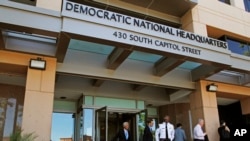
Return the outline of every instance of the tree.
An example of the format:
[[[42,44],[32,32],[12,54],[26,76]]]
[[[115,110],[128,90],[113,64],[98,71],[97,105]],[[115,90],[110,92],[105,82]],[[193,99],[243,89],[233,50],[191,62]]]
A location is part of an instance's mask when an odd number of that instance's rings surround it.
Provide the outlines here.
[[[33,141],[38,137],[33,133],[35,132],[29,133],[22,133],[22,129],[21,131],[18,131],[10,135],[10,141]]]

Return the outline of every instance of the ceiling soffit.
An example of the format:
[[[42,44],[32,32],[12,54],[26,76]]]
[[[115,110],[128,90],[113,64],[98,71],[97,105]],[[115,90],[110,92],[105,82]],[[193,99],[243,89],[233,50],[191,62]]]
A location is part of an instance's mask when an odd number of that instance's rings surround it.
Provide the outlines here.
[[[189,10],[197,4],[194,2],[187,1],[183,0],[178,0],[173,2],[172,0],[156,0],[158,1],[152,0],[147,0],[143,1],[135,0],[108,0],[110,1],[102,0],[96,0],[92,1],[88,0],[82,1],[77,0],[74,2],[76,2],[96,7],[112,11],[123,14],[128,15],[147,20],[174,27],[181,27],[181,22],[180,18]]]
[[[154,10],[159,12],[162,13],[179,17],[183,16],[186,12],[197,4],[197,3],[189,1],[190,0],[146,0],[142,1],[138,0],[121,0],[121,1],[138,6],[150,9],[150,10]]]
[[[16,65],[3,63],[0,63],[0,73],[7,74],[15,75],[26,76],[27,72],[27,66]]]

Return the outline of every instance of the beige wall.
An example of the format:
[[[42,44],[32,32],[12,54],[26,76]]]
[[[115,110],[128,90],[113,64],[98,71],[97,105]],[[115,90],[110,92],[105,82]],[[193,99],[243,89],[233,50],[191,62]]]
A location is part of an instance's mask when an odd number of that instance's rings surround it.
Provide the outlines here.
[[[43,8],[57,11],[61,11],[61,7],[62,3],[63,0],[37,0],[36,6],[39,7]]]
[[[182,24],[182,28],[188,31],[191,31],[200,34],[204,35],[208,34],[210,36],[215,38],[219,38],[220,36],[225,34],[229,36],[231,36],[235,38],[239,38],[243,40],[249,40],[250,34],[250,15],[249,13],[245,11],[244,5],[242,0],[233,0],[232,6],[221,2],[217,0],[199,0],[198,5],[188,12],[181,18]],[[206,31],[208,26],[213,28],[214,30],[210,31]],[[237,27],[238,28],[233,28],[233,27]],[[219,30],[215,29],[220,29],[220,32]],[[208,33],[205,32],[210,32]]]
[[[197,123],[199,118],[200,119],[201,118],[205,120],[205,126],[204,128],[206,133],[208,134],[209,140],[216,141],[219,139],[218,132],[217,134],[217,129],[219,126],[219,118],[217,106],[216,93],[214,92],[207,92],[206,89],[206,85],[209,84],[205,81],[198,81],[197,84],[196,91],[190,95],[190,109],[191,109],[193,128]]]
[[[188,103],[180,103],[176,104],[171,104],[159,107],[159,117],[160,121],[158,122],[162,122],[165,115],[169,115],[171,118],[171,123],[176,127],[177,122],[178,123],[181,123],[183,125],[182,127],[184,130],[188,139],[191,140],[190,122],[189,116],[190,104]]]
[[[197,16],[198,12],[197,8],[194,8],[194,9],[187,12],[181,19],[182,26],[181,28],[187,31],[193,32],[201,35],[207,36],[207,33],[206,24],[203,23],[199,21],[198,14]]]
[[[216,98],[219,97],[236,99],[241,100],[242,114],[249,114],[250,112],[249,106],[250,98],[250,93],[249,95],[250,88],[245,86],[239,86],[237,85],[218,82],[215,82],[202,80],[198,82],[197,81],[196,90],[196,91],[190,95],[190,106],[192,117],[192,122],[194,127],[196,125],[199,118],[203,118],[205,121],[205,131],[208,133],[209,139],[214,141],[218,140],[218,136],[217,129],[219,126],[219,118],[218,113],[217,102]],[[212,83],[217,84],[218,88],[217,92],[209,92],[206,90],[206,86]]]
[[[250,97],[243,99],[239,102],[241,102],[242,113],[243,115],[250,114]]]
[[[38,140],[50,140],[51,128],[51,123],[53,108],[54,90],[55,80],[56,60],[47,58],[46,60],[47,65],[45,71],[40,70],[28,69],[26,84],[26,88],[24,108],[23,115],[23,123],[22,127],[23,127],[25,132],[34,132],[38,134],[39,138]]]
[[[25,132],[31,132],[35,131],[39,137],[38,140],[50,140],[51,120],[53,103],[55,79],[56,59],[53,58],[43,57],[43,59],[47,60],[47,67],[46,71],[28,69],[24,106],[23,123],[23,128]],[[215,33],[208,33],[207,26],[220,29],[226,31],[229,35],[246,39],[250,39],[250,14],[246,12],[242,7],[242,3],[237,0],[233,1],[232,6],[222,3],[217,0],[199,0],[199,4],[182,17],[182,28],[188,31],[194,32],[198,34],[216,36]],[[198,83],[196,92],[190,95],[190,108],[192,112],[193,122],[195,124],[198,118],[204,118],[206,123],[205,127],[211,141],[212,140],[218,140],[217,128],[219,125],[218,111],[215,93],[208,92],[204,89],[208,82],[200,81]],[[0,51],[0,63],[17,64],[17,65],[28,66],[30,58],[35,58],[38,56],[4,51]],[[185,121],[187,114],[187,109],[182,105],[174,104],[161,108],[161,117],[166,113],[171,115],[173,123],[182,122],[184,125],[190,121]],[[61,6],[62,0],[37,0],[37,6],[43,8],[59,11],[61,10]],[[96,75],[96,73],[102,74],[103,72],[109,74],[109,77],[116,75],[109,71],[94,68],[88,68],[91,75]],[[151,76],[147,78],[142,73],[138,74],[143,80],[154,81],[155,83],[162,84],[164,78],[160,79]],[[248,104],[249,99],[242,101],[243,114],[249,113]],[[66,63],[59,65],[59,69],[66,66],[72,73],[76,70],[70,70],[72,64],[68,62],[66,57]],[[243,86],[242,89],[238,89],[237,94],[241,95],[243,93],[249,92],[248,89],[243,89]],[[231,85],[229,87],[225,85],[225,90],[221,92],[232,92]],[[130,70],[132,74],[136,75],[141,70]],[[192,87],[193,83],[186,82],[182,85],[186,85]],[[125,73],[118,70],[115,74],[120,73],[121,76]],[[176,82],[178,85],[185,82],[179,81],[181,82]],[[70,60],[74,60],[74,56],[71,56]],[[121,66],[122,67],[126,66],[126,62]],[[223,83],[218,88],[223,88]],[[132,67],[135,68],[144,69],[141,67]],[[174,76],[173,72],[168,74]],[[145,68],[144,70],[150,70],[149,68]],[[180,109],[184,109],[184,111],[179,111]],[[175,76],[170,78],[176,79]],[[104,68],[101,63],[100,66]],[[146,66],[151,67],[150,64]],[[94,69],[97,72],[93,72]],[[75,59],[80,59],[76,57]],[[236,27],[238,28],[231,28]]]
[[[37,141],[49,141],[50,139],[52,114],[54,94],[55,77],[56,65],[56,59],[54,58],[45,57],[18,53],[0,50],[0,63],[15,64],[15,65],[28,66],[30,58],[35,58],[40,57],[46,61],[46,70],[37,70],[28,68],[26,83],[26,88],[25,92],[24,105],[23,115],[22,128],[24,133],[27,132],[27,133],[34,132],[38,136]]]

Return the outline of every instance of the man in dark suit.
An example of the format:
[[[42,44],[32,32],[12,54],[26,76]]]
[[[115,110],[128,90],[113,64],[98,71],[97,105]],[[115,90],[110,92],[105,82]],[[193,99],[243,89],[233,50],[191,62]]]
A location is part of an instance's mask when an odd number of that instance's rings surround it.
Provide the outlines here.
[[[218,132],[220,137],[220,141],[229,141],[230,139],[230,130],[226,124],[227,123],[223,120],[221,121],[221,125],[218,129]]]
[[[143,139],[143,141],[153,141],[152,128],[152,127],[154,124],[154,123],[153,119],[148,119],[147,122],[147,124],[144,130]]]
[[[112,140],[113,141],[117,141],[115,140],[119,139],[119,141],[132,141],[132,137],[130,132],[129,129],[129,123],[128,122],[124,122],[123,125],[123,129],[119,130],[119,131],[116,135]]]

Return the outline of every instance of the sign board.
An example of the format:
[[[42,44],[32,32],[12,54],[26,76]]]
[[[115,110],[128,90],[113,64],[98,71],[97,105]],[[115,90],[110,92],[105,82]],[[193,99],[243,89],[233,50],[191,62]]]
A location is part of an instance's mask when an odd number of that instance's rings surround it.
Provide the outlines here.
[[[230,51],[228,50],[228,46],[226,42],[211,38],[199,35],[179,29],[149,21],[117,13],[110,11],[97,8],[72,2],[64,0],[62,10],[62,14],[65,18],[63,20],[63,31],[69,32],[92,37],[97,38],[128,44],[145,48],[157,50],[196,58],[204,59],[221,63],[226,64],[230,64]]]

